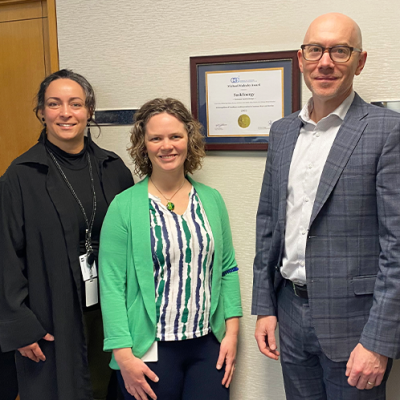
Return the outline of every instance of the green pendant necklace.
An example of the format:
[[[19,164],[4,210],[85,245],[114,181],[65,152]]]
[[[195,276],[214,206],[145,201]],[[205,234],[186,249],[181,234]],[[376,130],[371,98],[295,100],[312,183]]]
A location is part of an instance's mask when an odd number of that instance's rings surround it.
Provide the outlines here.
[[[176,194],[181,190],[184,184],[186,179],[184,179],[182,184],[173,195],[169,198],[166,197],[155,184],[151,177],[150,178],[150,179],[154,186],[157,190],[167,201],[167,208],[169,211],[173,211],[175,207],[174,203],[171,201]]]

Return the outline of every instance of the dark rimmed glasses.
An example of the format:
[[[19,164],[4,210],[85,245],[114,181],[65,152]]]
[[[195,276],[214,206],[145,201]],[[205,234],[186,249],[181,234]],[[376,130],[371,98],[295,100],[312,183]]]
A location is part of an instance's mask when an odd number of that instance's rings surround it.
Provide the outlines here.
[[[330,57],[333,62],[338,63],[343,63],[347,62],[350,58],[353,52],[362,52],[362,50],[357,48],[343,45],[339,45],[331,47],[324,47],[319,45],[309,44],[303,44],[301,46],[303,58],[308,61],[316,62],[320,60],[325,52],[328,51]]]

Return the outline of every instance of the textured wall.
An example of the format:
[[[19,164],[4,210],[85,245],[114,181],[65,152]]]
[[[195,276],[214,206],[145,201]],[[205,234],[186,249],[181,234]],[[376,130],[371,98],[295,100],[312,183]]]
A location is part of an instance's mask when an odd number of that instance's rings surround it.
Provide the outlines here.
[[[179,0],[162,1],[158,0],[113,1],[103,0],[57,0],[60,66],[73,69],[86,76],[96,89],[99,108],[136,108],[155,96],[174,96],[190,106],[189,71],[189,56],[289,50],[298,49],[308,25],[318,15],[333,11],[343,12],[356,20],[363,31],[364,47],[369,53],[366,68],[356,80],[355,88],[366,101],[400,99],[400,34],[397,0],[332,0],[328,3],[317,0],[255,0],[249,1],[229,0]],[[253,336],[255,318],[250,315],[250,307],[255,234],[255,216],[266,153],[232,152],[210,152],[201,171],[195,174],[197,179],[218,189],[227,203],[239,265],[245,315],[241,322],[240,346],[237,369],[232,391],[232,400],[251,400],[255,399],[278,400],[284,399],[280,364],[266,359],[258,353]],[[103,128],[99,144],[115,151],[129,163],[125,150],[128,142],[128,127]],[[395,365],[389,386],[389,400],[398,400],[400,391],[400,365]],[[310,94],[303,84],[303,104]]]

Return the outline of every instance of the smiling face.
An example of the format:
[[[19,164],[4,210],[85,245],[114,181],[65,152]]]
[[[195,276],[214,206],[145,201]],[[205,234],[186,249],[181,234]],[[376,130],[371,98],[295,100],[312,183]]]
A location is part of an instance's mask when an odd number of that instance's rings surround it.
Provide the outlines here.
[[[176,171],[184,173],[184,164],[187,156],[188,148],[188,136],[184,124],[175,117],[167,113],[160,113],[150,118],[147,123],[145,129],[145,144],[147,153],[153,169],[153,174],[163,171]]]
[[[75,81],[68,79],[57,79],[50,83],[45,93],[44,109],[40,111],[47,128],[47,139],[54,144],[63,150],[70,153],[77,153],[83,149],[84,143],[84,134],[88,119],[90,119],[90,114],[85,105],[85,94],[83,88]]]
[[[314,105],[331,103],[332,111],[344,101],[350,94],[352,90],[354,76],[359,75],[364,67],[366,59],[366,52],[359,53],[354,51],[349,60],[345,63],[335,63],[331,60],[328,52],[325,52],[320,60],[316,62],[308,61],[304,60],[301,50],[299,50],[298,57],[300,69],[304,76],[305,83],[312,93],[314,101]],[[359,29],[355,22],[345,15],[339,14],[326,14],[313,21],[306,34],[304,40],[304,44],[313,44],[320,45],[324,47],[331,47],[337,45],[345,45],[357,48],[361,48],[361,34]]]

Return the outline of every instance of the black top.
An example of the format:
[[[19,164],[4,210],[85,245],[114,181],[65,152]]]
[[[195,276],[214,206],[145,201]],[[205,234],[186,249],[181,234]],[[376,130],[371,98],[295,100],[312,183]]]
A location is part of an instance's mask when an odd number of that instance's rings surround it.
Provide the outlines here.
[[[82,204],[85,210],[88,220],[90,220],[93,208],[93,197],[87,157],[87,139],[82,152],[75,154],[71,154],[64,151],[47,140],[45,144],[55,156],[68,180]],[[90,155],[93,169],[93,176],[97,207],[92,233],[92,245],[96,259],[97,260],[99,245],[99,240],[102,223],[107,211],[107,204],[100,183],[99,172],[97,163],[94,159],[93,155]],[[79,220],[80,255],[86,254],[85,243],[85,234],[87,226],[81,210],[72,194],[64,200],[69,202],[73,205]],[[49,163],[53,162],[49,155]],[[66,185],[64,180],[62,184]]]
[[[87,138],[85,138],[85,142],[83,150],[76,154],[67,153],[46,139],[45,144],[55,157],[85,210],[87,218],[90,222],[93,209],[93,195],[88,163],[87,159],[88,147]],[[96,265],[98,268],[98,257],[100,233],[103,221],[107,211],[107,202],[101,189],[98,166],[92,154],[91,159],[94,188],[96,195],[96,212],[91,237],[91,242],[95,259]],[[85,241],[87,225],[83,213],[76,200],[68,188],[70,196],[65,197],[64,201],[69,203],[69,208],[74,210],[79,222],[79,252],[78,256],[86,253]],[[83,309],[88,310],[98,309],[101,305],[97,304],[86,308],[86,302],[85,285],[82,284],[81,300]],[[60,173],[60,184],[67,186]],[[49,155],[49,164],[54,162]]]

